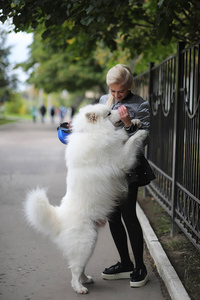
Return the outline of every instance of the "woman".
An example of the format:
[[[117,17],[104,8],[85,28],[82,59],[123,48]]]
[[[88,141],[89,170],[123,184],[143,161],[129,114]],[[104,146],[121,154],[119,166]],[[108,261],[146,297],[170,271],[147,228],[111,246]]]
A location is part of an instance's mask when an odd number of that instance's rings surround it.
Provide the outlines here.
[[[121,261],[114,265],[104,270],[102,274],[102,278],[109,280],[125,278],[130,278],[130,287],[140,287],[146,284],[148,277],[147,270],[143,260],[143,235],[141,227],[136,214],[136,204],[138,189],[139,186],[147,184],[155,178],[155,177],[142,153],[139,158],[140,163],[138,167],[127,175],[129,184],[129,192],[126,201],[121,204],[110,217],[109,225],[111,233],[120,256]],[[141,129],[145,129],[149,134],[150,124],[150,110],[149,103],[139,96],[132,93],[131,90],[133,87],[133,77],[131,71],[128,66],[119,64],[109,70],[106,77],[106,82],[110,89],[110,95],[101,96],[100,103],[108,105],[113,109],[118,109],[121,121],[117,126],[120,128],[124,127],[129,136],[133,135],[138,129],[131,123],[131,119],[135,118],[140,120],[142,124]],[[126,227],[134,256],[135,262],[135,268],[131,260],[128,249],[126,232],[122,221],[122,217]],[[145,142],[146,145],[148,139]]]

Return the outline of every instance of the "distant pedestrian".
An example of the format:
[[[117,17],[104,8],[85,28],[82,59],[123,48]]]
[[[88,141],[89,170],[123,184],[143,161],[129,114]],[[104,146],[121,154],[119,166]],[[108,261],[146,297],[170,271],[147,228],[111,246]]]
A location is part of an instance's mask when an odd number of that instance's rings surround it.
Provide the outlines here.
[[[46,108],[43,104],[40,108],[41,118],[42,123],[44,123],[44,120],[46,112]]]
[[[31,111],[32,118],[34,123],[36,123],[37,113],[37,108],[34,104],[34,106],[32,106]]]
[[[61,106],[59,107],[60,115],[60,122],[62,123],[67,112],[67,108],[65,106]]]
[[[71,118],[72,118],[75,112],[75,109],[72,105],[71,110]]]
[[[52,125],[54,123],[55,109],[55,108],[53,105],[50,110],[51,119],[52,121]]]

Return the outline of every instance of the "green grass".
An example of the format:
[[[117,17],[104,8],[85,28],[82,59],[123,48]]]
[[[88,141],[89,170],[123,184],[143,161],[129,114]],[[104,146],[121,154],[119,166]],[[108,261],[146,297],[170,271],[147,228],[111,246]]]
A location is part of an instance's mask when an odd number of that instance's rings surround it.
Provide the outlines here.
[[[2,125],[15,122],[17,120],[9,120],[4,118],[0,118],[0,125]]]
[[[5,114],[5,116],[4,114],[5,118],[11,119],[22,120],[23,119],[27,120],[31,120],[32,118],[32,116],[28,114],[26,115],[12,114]]]
[[[30,120],[33,118],[29,115],[25,115],[11,114],[5,114],[1,116],[0,114],[0,125],[2,125],[18,121],[19,120]]]

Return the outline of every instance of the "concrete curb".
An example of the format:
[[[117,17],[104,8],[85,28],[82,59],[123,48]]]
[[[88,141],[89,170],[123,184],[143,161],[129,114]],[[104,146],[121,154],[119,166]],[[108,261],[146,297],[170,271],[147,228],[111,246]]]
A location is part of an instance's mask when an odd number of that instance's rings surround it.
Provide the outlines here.
[[[189,300],[190,298],[185,289],[176,272],[170,262],[160,243],[151,226],[146,216],[141,208],[137,202],[137,214],[141,225],[143,230],[144,238],[150,253],[154,261],[160,276],[164,282],[172,300]]]

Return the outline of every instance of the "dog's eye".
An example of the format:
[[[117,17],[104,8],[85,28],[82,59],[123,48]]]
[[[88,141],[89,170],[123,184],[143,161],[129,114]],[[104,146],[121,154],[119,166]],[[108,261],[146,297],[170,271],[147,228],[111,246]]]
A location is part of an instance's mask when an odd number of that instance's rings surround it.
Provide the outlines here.
[[[111,115],[111,112],[108,112],[107,116]]]

